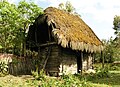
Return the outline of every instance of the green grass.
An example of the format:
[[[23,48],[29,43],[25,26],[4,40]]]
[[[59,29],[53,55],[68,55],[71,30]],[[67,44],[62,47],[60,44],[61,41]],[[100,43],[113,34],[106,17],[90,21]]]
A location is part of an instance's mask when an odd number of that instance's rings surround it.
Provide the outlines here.
[[[96,78],[88,80],[89,81],[94,84],[100,84],[98,85],[102,84],[100,85],[105,84],[107,86],[116,87],[120,87],[120,71],[114,71],[110,72],[111,77],[110,75],[110,77]],[[102,87],[102,86],[101,85],[101,87]],[[103,87],[104,87],[104,86],[103,85]]]
[[[0,87],[39,87],[37,86],[41,85],[41,87],[47,87],[48,85],[54,87],[73,87],[69,85],[72,85],[74,82],[74,84],[78,84],[79,83],[84,85],[85,84],[89,84],[90,86],[91,87],[120,87],[120,71],[112,71],[111,74],[111,76],[106,78],[94,78],[88,79],[87,75],[85,78],[87,78],[83,80],[79,79],[79,77],[76,78],[72,77],[64,79],[64,80],[60,78],[56,78],[46,77],[46,80],[44,81],[39,80],[35,80],[32,76],[24,76],[24,77],[19,76],[15,77],[17,76],[8,75],[4,77],[0,77]],[[86,87],[90,87],[88,86],[83,86]],[[78,87],[77,85],[76,87]],[[82,85],[81,87],[83,87]]]

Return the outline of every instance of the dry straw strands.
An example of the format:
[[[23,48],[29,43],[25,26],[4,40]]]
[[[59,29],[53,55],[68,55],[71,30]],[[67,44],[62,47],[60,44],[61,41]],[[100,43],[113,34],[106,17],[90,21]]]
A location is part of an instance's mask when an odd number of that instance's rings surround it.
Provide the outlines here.
[[[102,43],[92,30],[81,18],[75,15],[67,13],[58,9],[51,7],[50,7],[45,10],[46,21],[48,25],[48,26],[52,25],[52,30],[53,36],[57,38],[58,44],[59,44],[63,47],[66,48],[70,48],[74,50],[79,50],[83,51],[85,50],[87,52],[101,52],[103,49]]]

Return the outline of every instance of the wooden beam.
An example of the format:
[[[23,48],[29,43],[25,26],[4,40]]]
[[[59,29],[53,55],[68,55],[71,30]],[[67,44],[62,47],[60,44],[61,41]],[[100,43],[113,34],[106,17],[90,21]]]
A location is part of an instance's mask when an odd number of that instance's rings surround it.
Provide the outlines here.
[[[43,66],[43,70],[45,70],[46,65],[49,57],[50,57],[51,49],[52,48],[51,45],[48,49],[48,51],[46,57],[45,62]]]
[[[46,46],[57,44],[56,42],[48,42],[44,44],[37,44],[37,47],[41,47]]]

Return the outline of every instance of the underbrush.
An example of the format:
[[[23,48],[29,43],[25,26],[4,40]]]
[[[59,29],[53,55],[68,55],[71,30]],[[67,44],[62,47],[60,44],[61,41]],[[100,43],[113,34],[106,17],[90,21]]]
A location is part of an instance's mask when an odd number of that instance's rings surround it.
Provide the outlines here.
[[[104,66],[106,68],[110,71],[113,70],[111,71],[115,70],[119,71],[120,69],[120,64],[109,63],[105,63]],[[98,64],[94,64],[94,68],[97,69],[101,69],[102,68],[102,64],[100,63],[96,63]]]
[[[110,65],[105,65],[105,68],[103,68],[99,67],[99,66],[95,68],[96,73],[83,73],[82,75],[80,74],[76,74],[72,75],[72,74],[67,75],[63,74],[62,76],[58,77],[53,77],[47,76],[43,70],[42,69],[39,73],[38,68],[36,71],[32,71],[32,79],[28,78],[30,79],[26,79],[22,80],[24,79],[18,80],[21,78],[19,77],[13,77],[17,79],[15,80],[14,81],[12,76],[12,78],[10,77],[4,80],[2,80],[2,78],[6,78],[8,76],[2,77],[0,77],[0,86],[3,87],[5,86],[6,87],[109,87],[114,86],[119,87],[119,81],[118,79],[120,79],[120,73],[112,73],[110,72],[110,68],[111,68],[114,66],[110,67]],[[9,85],[7,86],[5,85]],[[117,84],[118,86],[116,86]]]
[[[0,77],[3,76],[8,75],[8,65],[5,61],[1,60],[0,61]]]
[[[63,74],[62,76],[58,77],[50,77],[45,75],[43,70],[39,72],[37,71],[32,71],[32,74],[35,79],[35,80],[40,81],[39,87],[92,87],[92,86],[88,81],[87,83],[86,79],[79,74],[73,75],[72,74],[66,75]]]

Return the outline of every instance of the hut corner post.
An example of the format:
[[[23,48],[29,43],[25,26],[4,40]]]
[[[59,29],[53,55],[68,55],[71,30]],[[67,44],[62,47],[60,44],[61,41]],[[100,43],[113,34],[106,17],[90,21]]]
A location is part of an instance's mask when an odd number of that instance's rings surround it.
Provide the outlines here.
[[[82,76],[83,68],[83,52],[81,51],[79,51],[77,58],[77,71],[79,74],[80,72]]]
[[[83,52],[81,50],[81,76],[83,72]]]

